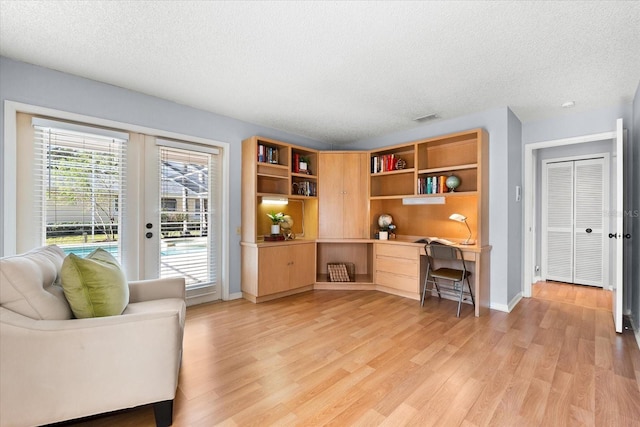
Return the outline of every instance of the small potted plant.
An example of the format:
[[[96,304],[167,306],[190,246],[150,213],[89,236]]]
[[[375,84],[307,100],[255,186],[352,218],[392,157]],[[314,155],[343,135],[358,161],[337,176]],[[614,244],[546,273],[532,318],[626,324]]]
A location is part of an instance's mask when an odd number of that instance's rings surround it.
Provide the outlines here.
[[[281,223],[285,220],[285,216],[283,212],[276,213],[272,211],[272,212],[268,213],[267,215],[271,221],[272,222],[271,229],[271,233],[272,235],[276,234],[280,234],[280,223]]]
[[[310,158],[307,156],[303,155],[299,157],[299,169],[300,173],[308,173],[308,169],[310,162]]]

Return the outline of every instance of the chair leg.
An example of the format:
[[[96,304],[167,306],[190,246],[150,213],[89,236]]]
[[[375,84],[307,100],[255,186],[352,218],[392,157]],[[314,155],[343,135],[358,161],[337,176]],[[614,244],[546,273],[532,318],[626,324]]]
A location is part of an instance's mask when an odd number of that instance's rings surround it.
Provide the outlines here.
[[[422,294],[421,305],[422,307],[424,304],[425,297],[428,283],[428,271],[425,277],[423,290]]]
[[[441,296],[441,293],[438,285],[437,278],[433,278],[433,282],[436,288],[439,298],[439,299],[443,298]]]
[[[168,400],[164,401],[153,403],[154,415],[155,415],[156,427],[168,427],[172,425],[173,411],[173,400]]]
[[[467,285],[468,287],[472,302],[474,309],[475,307],[475,302],[472,289],[468,280],[468,278],[466,278]]]
[[[457,315],[456,317],[460,317],[460,313],[462,300],[463,298],[463,292],[464,282],[462,281],[460,282],[455,282],[454,285],[455,287],[455,283],[459,283],[460,286],[459,291],[459,300],[458,304]]]

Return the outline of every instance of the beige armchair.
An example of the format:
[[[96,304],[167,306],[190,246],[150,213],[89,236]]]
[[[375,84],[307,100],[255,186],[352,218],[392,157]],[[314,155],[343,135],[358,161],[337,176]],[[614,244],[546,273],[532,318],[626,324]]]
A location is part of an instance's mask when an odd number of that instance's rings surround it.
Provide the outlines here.
[[[185,292],[184,279],[165,279],[129,282],[129,304],[121,315],[75,320],[57,280],[64,254],[57,246],[48,246],[20,255],[0,259],[0,426],[33,426],[78,418],[153,403],[157,426],[169,426],[172,422],[173,401],[176,391],[181,358],[185,310]]]

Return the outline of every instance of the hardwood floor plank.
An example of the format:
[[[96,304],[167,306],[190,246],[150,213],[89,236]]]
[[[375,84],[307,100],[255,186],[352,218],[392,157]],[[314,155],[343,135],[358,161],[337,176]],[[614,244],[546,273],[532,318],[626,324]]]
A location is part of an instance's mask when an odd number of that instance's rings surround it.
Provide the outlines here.
[[[533,285],[533,298],[524,298],[511,313],[493,311],[477,319],[464,309],[460,318],[455,318],[455,302],[430,298],[422,308],[416,301],[370,291],[312,291],[256,305],[240,300],[190,307],[187,311],[183,359],[174,409],[174,427],[244,426],[431,426],[569,426],[576,425],[613,426],[640,425],[640,350],[631,331],[616,335],[608,302],[612,294],[599,289],[553,283]],[[68,425],[99,427],[155,426],[152,408],[147,406],[72,423]]]

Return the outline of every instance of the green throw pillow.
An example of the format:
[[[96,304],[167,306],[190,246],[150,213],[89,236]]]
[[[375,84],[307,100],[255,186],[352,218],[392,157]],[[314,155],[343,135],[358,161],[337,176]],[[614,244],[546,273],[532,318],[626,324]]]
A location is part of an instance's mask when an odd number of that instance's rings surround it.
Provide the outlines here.
[[[116,259],[104,249],[98,248],[84,258],[71,254],[66,257],[63,262],[60,275],[65,296],[76,318],[102,317],[122,314],[129,301],[129,288],[125,277]]]

